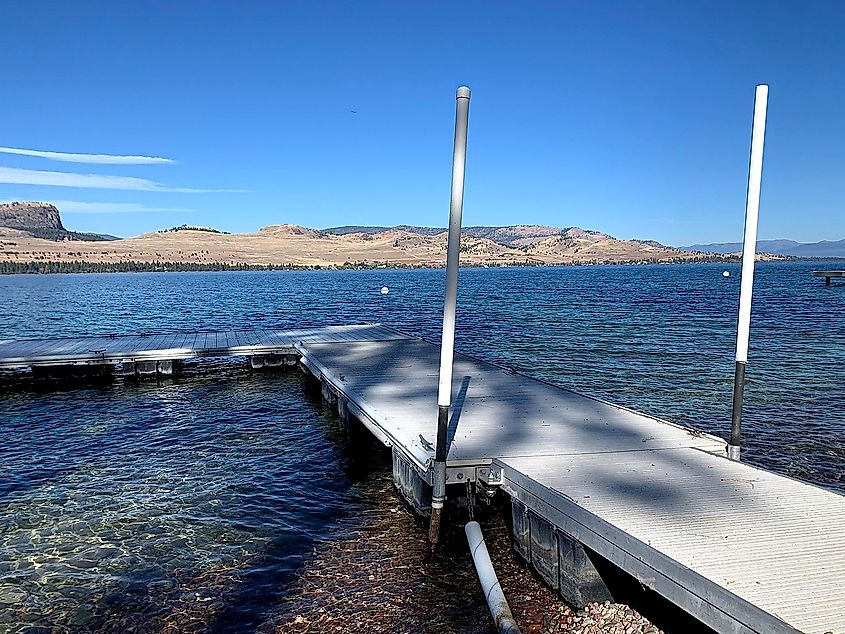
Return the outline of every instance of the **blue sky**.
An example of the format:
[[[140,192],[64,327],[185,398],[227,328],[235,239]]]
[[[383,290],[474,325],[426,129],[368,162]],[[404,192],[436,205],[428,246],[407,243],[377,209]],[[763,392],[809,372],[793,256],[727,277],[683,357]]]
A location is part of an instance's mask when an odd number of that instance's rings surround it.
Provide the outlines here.
[[[68,228],[127,236],[187,222],[240,232],[279,222],[321,227],[343,224],[416,224],[445,226],[447,220],[455,87],[464,82],[472,88],[464,224],[532,223],[593,228],[615,235],[680,243],[741,240],[754,87],[762,81],[771,85],[759,237],[808,241],[845,238],[845,37],[845,4],[830,2],[553,2],[208,2],[14,2],[0,8],[3,37],[0,146],[37,152],[129,156],[133,159],[0,153],[0,200],[57,200]]]

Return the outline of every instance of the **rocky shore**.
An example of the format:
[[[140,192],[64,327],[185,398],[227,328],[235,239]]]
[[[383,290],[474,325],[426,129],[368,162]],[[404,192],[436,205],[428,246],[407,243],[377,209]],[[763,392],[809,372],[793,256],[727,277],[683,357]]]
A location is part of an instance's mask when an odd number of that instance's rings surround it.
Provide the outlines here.
[[[495,631],[478,582],[460,524],[450,525],[438,556],[431,560],[424,526],[406,508],[394,494],[389,476],[381,475],[368,493],[365,513],[344,520],[336,533],[317,543],[305,564],[293,592],[283,600],[283,606],[259,630],[265,634],[286,632],[299,633],[336,633],[356,631],[379,633],[489,633]],[[613,603],[591,604],[580,613],[571,609],[553,593],[520,561],[511,547],[508,529],[501,513],[490,512],[482,523],[490,553],[514,615],[524,634],[592,633],[651,634],[661,631],[627,605]]]

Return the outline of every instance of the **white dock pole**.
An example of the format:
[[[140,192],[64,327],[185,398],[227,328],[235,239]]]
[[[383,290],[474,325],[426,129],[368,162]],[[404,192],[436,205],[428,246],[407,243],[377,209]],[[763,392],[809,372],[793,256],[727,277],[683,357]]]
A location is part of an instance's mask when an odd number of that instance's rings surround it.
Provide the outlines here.
[[[758,85],[756,88],[748,181],[742,264],[741,284],[737,335],[735,377],[733,396],[732,426],[730,441],[728,448],[728,457],[734,460],[740,460],[740,439],[745,373],[748,356],[749,337],[758,222],[768,93],[768,85]]]
[[[447,254],[446,279],[441,347],[438,396],[438,417],[429,539],[434,550],[439,540],[441,514],[445,501],[446,479],[447,435],[451,397],[456,305],[465,170],[468,118],[471,93],[469,88],[461,86],[456,91],[456,113]]]

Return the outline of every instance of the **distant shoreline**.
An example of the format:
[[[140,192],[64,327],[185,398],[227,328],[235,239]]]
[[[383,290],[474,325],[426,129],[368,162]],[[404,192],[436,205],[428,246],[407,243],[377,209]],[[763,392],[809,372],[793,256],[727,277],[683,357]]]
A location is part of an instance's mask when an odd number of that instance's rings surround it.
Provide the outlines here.
[[[51,274],[140,273],[263,271],[336,271],[363,270],[431,270],[445,268],[429,263],[421,265],[398,263],[351,263],[340,265],[250,264],[153,262],[130,261],[114,263],[102,263],[78,261],[40,261],[20,262],[0,261],[0,275],[28,274],[35,275]],[[739,263],[742,259],[736,255],[716,258],[684,259],[673,261],[580,262],[564,263],[510,263],[506,265],[461,264],[461,268],[481,269],[486,268],[550,268],[559,267],[652,265]],[[759,261],[783,262],[839,261],[845,263],[845,258],[812,258],[778,257]]]

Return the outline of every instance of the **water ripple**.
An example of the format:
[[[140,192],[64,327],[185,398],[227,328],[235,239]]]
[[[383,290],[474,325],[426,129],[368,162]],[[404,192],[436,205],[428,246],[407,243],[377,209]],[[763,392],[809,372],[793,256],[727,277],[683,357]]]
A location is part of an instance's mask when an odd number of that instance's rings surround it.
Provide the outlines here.
[[[347,475],[348,458],[334,420],[305,398],[297,374],[255,374],[234,363],[201,361],[190,364],[184,378],[158,384],[116,385],[60,390],[0,389],[0,631],[25,631],[27,624],[55,631],[149,631],[197,627],[249,631],[280,596],[314,540],[342,514],[355,512],[357,496],[365,495]],[[459,349],[568,387],[725,437],[729,429],[739,265],[470,269],[461,272],[457,341]],[[193,273],[0,277],[0,337],[72,336],[91,333],[304,326],[379,321],[434,340],[439,339],[443,271],[351,271],[341,272]],[[845,491],[845,396],[841,391],[845,352],[845,284],[825,285],[809,275],[813,263],[760,264],[756,280],[744,432],[744,454],[749,461],[839,491]]]

